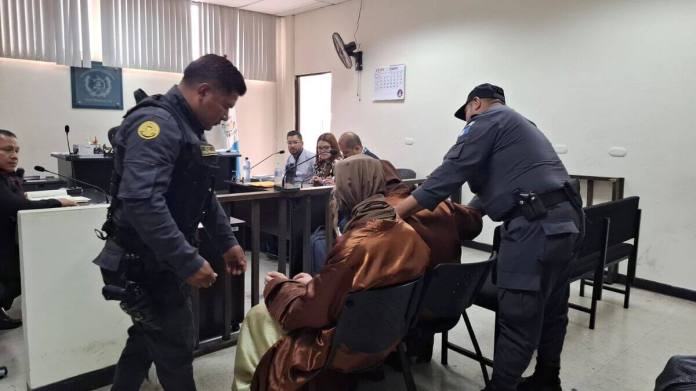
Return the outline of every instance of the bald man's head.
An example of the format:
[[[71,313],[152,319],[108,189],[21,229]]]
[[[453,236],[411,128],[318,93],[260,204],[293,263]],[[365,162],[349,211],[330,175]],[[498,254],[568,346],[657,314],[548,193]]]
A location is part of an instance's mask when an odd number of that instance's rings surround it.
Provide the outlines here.
[[[352,132],[344,132],[340,137],[338,143],[339,143],[339,147],[344,158],[347,158],[354,155],[363,154],[363,146],[359,136]]]

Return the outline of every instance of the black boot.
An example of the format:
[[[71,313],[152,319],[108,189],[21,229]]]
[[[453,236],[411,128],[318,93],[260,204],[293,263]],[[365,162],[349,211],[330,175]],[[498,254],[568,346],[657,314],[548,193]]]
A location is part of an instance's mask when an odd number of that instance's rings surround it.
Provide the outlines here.
[[[522,379],[517,388],[517,391],[562,391],[561,383],[559,375],[560,368],[557,366],[550,366],[537,363],[533,375]]]
[[[4,309],[0,307],[0,330],[6,330],[18,328],[22,325],[22,321],[18,319],[13,319],[6,313]]]

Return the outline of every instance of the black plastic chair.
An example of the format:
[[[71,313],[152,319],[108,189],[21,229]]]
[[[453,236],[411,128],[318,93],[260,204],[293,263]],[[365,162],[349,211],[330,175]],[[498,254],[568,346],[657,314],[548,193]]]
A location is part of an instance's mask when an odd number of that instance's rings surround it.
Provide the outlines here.
[[[473,304],[491,311],[497,316],[498,305],[497,292],[497,288],[492,281],[492,276],[495,271],[495,264],[496,256],[500,246],[501,235],[500,230],[500,226],[497,226],[494,231],[491,259],[491,266],[485,274],[477,295],[474,298]],[[487,386],[490,382],[486,366],[493,367],[493,360],[487,357],[483,356],[480,350],[477,339],[466,310],[461,312],[466,324],[474,350],[472,351],[457,345],[448,342],[447,348],[468,357],[478,361],[480,363],[485,382]],[[443,365],[447,365],[447,356],[444,355],[442,361]],[[497,318],[493,323],[497,325]],[[443,349],[443,352],[447,350]]]
[[[343,309],[337,322],[331,350],[326,364],[323,370],[330,369],[338,348],[342,346],[351,352],[358,353],[373,354],[383,352],[396,345],[403,369],[403,377],[408,391],[415,391],[416,387],[405,352],[405,348],[402,340],[406,335],[412,324],[417,313],[423,286],[423,277],[410,282],[394,286],[367,290],[349,294],[346,299]],[[356,372],[374,369],[373,367],[359,368]]]
[[[441,264],[437,266],[426,275],[426,285],[416,325],[410,334],[415,335],[442,333],[441,363],[447,366],[447,354],[449,349],[459,352],[479,361],[486,384],[488,384],[489,379],[484,360],[469,319],[466,315],[465,310],[472,305],[486,278],[489,274],[493,259],[482,262],[462,264]],[[459,316],[463,316],[476,353],[472,353],[448,341],[448,331],[458,324]]]
[[[604,285],[599,291],[599,301],[602,296],[602,289],[623,294],[624,298],[624,308],[629,308],[631,288],[635,279],[641,218],[642,212],[639,208],[639,197],[634,196],[591,206],[584,209],[588,220],[597,220],[608,217],[612,223],[608,233],[606,257],[604,268],[617,265],[624,260],[628,260],[627,273],[625,279],[625,289]],[[599,285],[603,285],[603,277],[597,280],[596,275],[581,279],[580,294],[583,297],[585,285],[592,285],[599,281]],[[593,258],[591,255],[580,258],[578,262],[592,262]],[[625,242],[633,240],[632,244]]]
[[[397,168],[396,171],[400,179],[412,179],[416,178],[416,173],[414,170],[405,168]]]
[[[606,265],[608,237],[611,223],[610,218],[597,215],[589,214],[593,217],[586,216],[585,237],[576,258],[571,261],[570,265],[569,282],[582,281],[590,276],[595,281],[600,281],[600,284],[594,284],[592,294],[591,303],[590,307],[588,307],[573,303],[569,303],[569,308],[582,311],[590,314],[589,329],[595,329],[597,303],[600,299],[601,295],[603,274]],[[584,286],[581,285],[581,297],[583,294]]]
[[[641,217],[641,211],[638,207],[639,197],[629,197],[624,199],[603,203],[584,208],[586,219],[586,229],[585,238],[578,255],[571,263],[570,282],[580,281],[580,296],[584,296],[586,285],[592,286],[591,307],[569,303],[570,308],[590,313],[589,329],[595,329],[597,302],[601,300],[603,289],[624,294],[624,309],[629,307],[631,287],[635,279],[639,233]],[[628,260],[627,274],[625,280],[625,289],[608,286],[604,284],[605,269],[610,266],[617,265],[624,260]],[[633,239],[632,244],[626,242]]]

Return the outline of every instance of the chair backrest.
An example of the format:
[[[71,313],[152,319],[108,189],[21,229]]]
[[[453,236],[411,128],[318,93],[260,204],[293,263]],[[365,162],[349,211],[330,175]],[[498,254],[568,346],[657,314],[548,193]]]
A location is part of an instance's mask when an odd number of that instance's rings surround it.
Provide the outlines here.
[[[397,168],[396,171],[400,179],[412,179],[416,178],[416,173],[414,170],[405,168]]]
[[[637,237],[640,218],[639,201],[639,197],[633,196],[619,200],[607,202],[584,208],[586,216],[587,222],[594,222],[599,221],[604,218],[609,218],[611,222],[608,244],[610,246],[624,242]]]
[[[402,339],[406,334],[415,316],[420,299],[422,289],[423,277],[413,281],[399,285],[362,291],[349,294],[346,299],[343,309],[338,319],[332,345],[331,358],[339,346],[344,346],[352,352],[370,354],[383,352]]]
[[[585,225],[585,236],[576,257],[571,262],[570,267],[569,278],[571,282],[584,278],[587,274],[592,273],[597,271],[599,261],[603,266],[606,261],[607,252],[608,234],[612,223],[608,217],[596,218],[586,220]]]
[[[420,310],[420,316],[430,319],[454,319],[455,323],[464,310],[472,305],[475,298],[489,274],[494,258],[482,262],[459,264],[439,264],[426,275],[426,287]]]
[[[592,219],[586,217],[585,226],[585,236],[578,252],[578,259],[592,254],[597,254],[606,249],[608,242],[608,234],[609,228],[612,224],[612,221],[607,217],[594,216]]]

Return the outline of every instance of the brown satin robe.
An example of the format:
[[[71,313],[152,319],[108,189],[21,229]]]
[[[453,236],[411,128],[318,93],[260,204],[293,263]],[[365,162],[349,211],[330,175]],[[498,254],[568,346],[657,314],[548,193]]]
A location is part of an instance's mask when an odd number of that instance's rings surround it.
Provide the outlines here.
[[[340,315],[346,295],[351,292],[406,282],[422,276],[427,268],[430,257],[429,248],[412,227],[401,221],[371,219],[359,222],[339,240],[329,254],[327,264],[307,286],[291,280],[275,280],[267,285],[264,292],[267,307],[271,315],[288,334],[265,353],[255,372],[251,389],[260,391],[273,390],[291,391],[300,389],[325,365],[331,346],[335,323]],[[343,372],[382,361],[390,351],[375,355],[359,355],[339,349],[330,369]]]
[[[423,210],[408,218],[406,222],[413,227],[429,247],[431,251],[431,259],[430,268],[442,263],[460,262],[462,241],[474,239],[482,231],[482,219],[480,213],[472,208],[446,200],[440,203],[433,211]],[[390,205],[395,206],[407,196],[401,194],[395,194],[386,196],[386,200]]]
[[[415,229],[431,250],[431,268],[440,263],[460,262],[461,253],[461,241],[474,239],[482,231],[482,218],[479,212],[472,208],[447,200],[440,203],[433,211],[423,210],[410,217],[405,221]],[[390,205],[395,207],[402,200],[409,196],[414,187],[402,183],[394,167],[389,161],[381,160],[387,192],[386,200]]]

